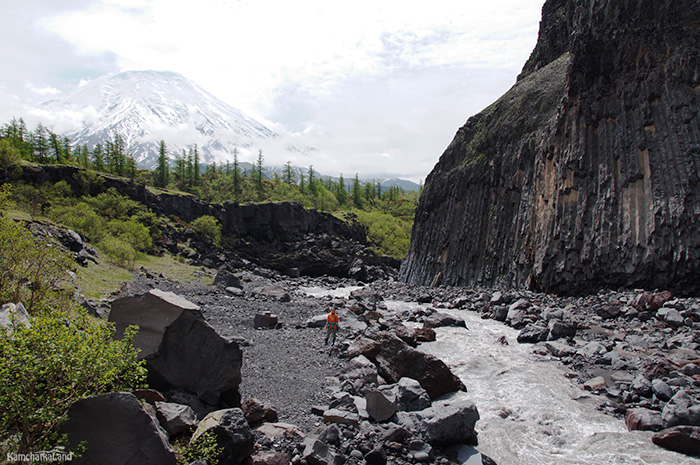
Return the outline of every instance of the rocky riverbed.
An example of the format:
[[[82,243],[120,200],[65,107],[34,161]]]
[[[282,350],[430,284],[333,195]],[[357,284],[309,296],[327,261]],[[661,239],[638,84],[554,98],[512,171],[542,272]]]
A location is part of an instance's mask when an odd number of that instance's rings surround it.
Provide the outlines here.
[[[294,424],[306,435],[306,440],[275,441],[258,436],[258,448],[269,453],[279,453],[298,463],[329,463],[337,457],[353,463],[450,463],[464,463],[449,442],[412,433],[417,417],[406,418],[407,411],[389,411],[390,415],[377,421],[376,405],[367,410],[367,392],[398,389],[398,382],[371,347],[371,340],[390,347],[396,339],[415,347],[435,336],[435,328],[460,325],[459,312],[499,321],[518,330],[517,339],[499,341],[504,344],[528,344],[535,360],[553,360],[567,367],[570,380],[588,392],[597,408],[634,430],[661,431],[653,441],[667,448],[698,454],[697,445],[688,442],[700,424],[698,397],[700,393],[700,299],[675,297],[667,292],[613,291],[582,297],[565,297],[521,291],[409,286],[389,279],[368,284],[332,277],[291,279],[261,268],[233,273],[235,287],[221,280],[218,285],[178,284],[143,273],[122,290],[122,295],[138,294],[154,288],[172,291],[199,305],[207,322],[222,336],[239,342],[243,352],[241,401],[254,398],[277,413],[279,422]],[[342,329],[336,346],[325,346],[319,322],[331,306],[339,308]],[[255,327],[256,316],[277,317],[270,327]],[[685,455],[672,453],[680,463],[700,463]],[[477,443],[476,436],[465,435],[462,442]],[[397,398],[385,393],[384,397],[397,404]],[[486,464],[491,459],[474,452]],[[395,302],[422,304],[418,306],[399,305]],[[327,415],[334,408],[336,417]]]

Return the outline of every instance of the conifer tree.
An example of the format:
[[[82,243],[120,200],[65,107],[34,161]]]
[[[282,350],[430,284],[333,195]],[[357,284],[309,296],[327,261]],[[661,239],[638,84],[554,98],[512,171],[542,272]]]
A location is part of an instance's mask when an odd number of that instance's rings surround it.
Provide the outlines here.
[[[283,176],[283,178],[284,182],[291,185],[291,184],[295,183],[296,179],[293,168],[292,169],[291,161],[287,161],[287,162],[284,167]]]
[[[155,185],[162,188],[166,187],[168,182],[169,174],[169,170],[167,156],[167,150],[165,142],[161,139],[159,149],[159,154],[156,168],[154,173],[154,177]]]
[[[200,163],[197,145],[195,143],[194,147],[193,162],[193,186],[198,187],[200,184]],[[215,169],[215,164],[214,167]]]
[[[233,169],[232,178],[234,195],[237,199],[241,192],[241,173],[238,158],[238,149],[234,148],[233,156],[234,156],[233,165]]]

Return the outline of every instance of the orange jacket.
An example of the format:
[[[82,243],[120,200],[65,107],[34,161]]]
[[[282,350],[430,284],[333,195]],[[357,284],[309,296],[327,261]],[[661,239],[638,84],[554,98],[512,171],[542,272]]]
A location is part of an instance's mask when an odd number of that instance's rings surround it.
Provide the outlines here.
[[[336,328],[338,327],[339,319],[337,315],[333,313],[329,313],[326,320],[327,321],[327,325],[325,326],[330,327],[335,326]]]

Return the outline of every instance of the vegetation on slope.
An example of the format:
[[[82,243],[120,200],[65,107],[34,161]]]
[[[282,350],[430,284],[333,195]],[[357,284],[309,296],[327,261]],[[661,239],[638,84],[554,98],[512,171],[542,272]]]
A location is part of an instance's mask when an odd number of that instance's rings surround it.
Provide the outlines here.
[[[6,178],[11,178],[21,162],[72,164],[89,169],[83,175],[84,191],[75,194],[82,197],[79,205],[63,205],[48,214],[71,227],[90,229],[90,240],[99,244],[113,257],[119,256],[122,262],[133,265],[138,253],[148,249],[147,239],[138,223],[148,228],[151,219],[140,216],[143,212],[134,212],[126,219],[112,218],[102,222],[91,213],[84,215],[78,213],[86,208],[100,214],[100,203],[110,199],[89,200],[90,184],[96,182],[95,171],[130,177],[153,188],[192,194],[207,202],[218,203],[226,201],[245,202],[290,201],[298,202],[306,207],[329,212],[353,212],[368,229],[370,240],[376,242],[376,251],[400,258],[406,253],[415,209],[420,192],[406,192],[397,186],[384,190],[379,182],[361,182],[357,174],[353,179],[322,177],[310,166],[305,170],[296,170],[289,162],[279,171],[267,177],[262,150],[250,172],[242,169],[236,152],[231,161],[223,165],[210,164],[201,174],[197,146],[193,146],[189,152],[170,156],[165,142],[161,141],[157,167],[152,171],[139,171],[122,137],[117,134],[112,141],[89,148],[85,146],[72,146],[68,138],[54,133],[40,124],[32,131],[28,130],[22,119],[14,119],[0,129],[0,161]],[[41,192],[26,192],[25,199],[34,212],[43,205]],[[100,237],[102,231],[106,236]]]

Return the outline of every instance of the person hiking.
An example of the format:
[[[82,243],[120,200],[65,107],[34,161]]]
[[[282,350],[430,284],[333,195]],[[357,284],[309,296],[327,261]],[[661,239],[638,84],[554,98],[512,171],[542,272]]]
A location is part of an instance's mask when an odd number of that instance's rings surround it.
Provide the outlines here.
[[[326,330],[325,345],[327,345],[330,337],[331,341],[331,345],[334,345],[336,337],[336,334],[339,328],[339,319],[336,313],[336,308],[331,308],[329,313],[326,319]]]

